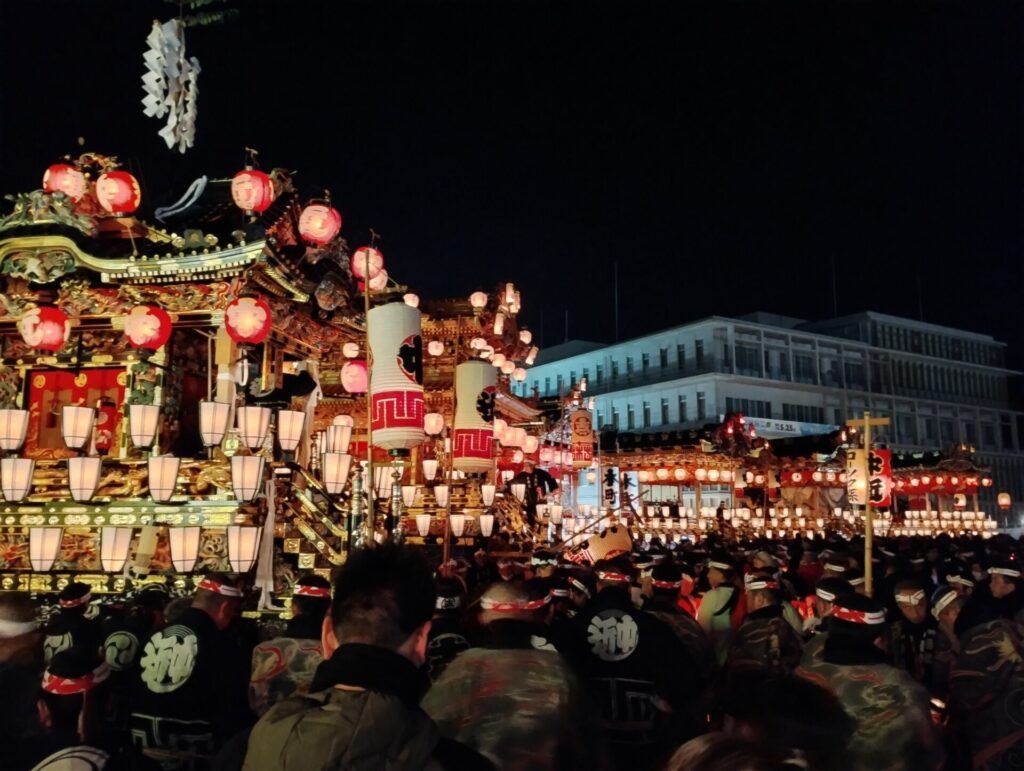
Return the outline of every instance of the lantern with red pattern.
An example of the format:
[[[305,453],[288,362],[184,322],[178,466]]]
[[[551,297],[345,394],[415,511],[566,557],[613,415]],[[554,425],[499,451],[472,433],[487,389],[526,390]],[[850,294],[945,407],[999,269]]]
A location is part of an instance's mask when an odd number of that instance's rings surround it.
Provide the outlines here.
[[[340,213],[332,207],[322,204],[312,204],[304,208],[299,219],[299,232],[306,241],[318,245],[328,244],[340,232],[342,221]]]
[[[253,169],[246,169],[234,175],[231,185],[231,194],[236,205],[248,214],[255,212],[260,213],[268,209],[274,199],[273,183],[269,175],[261,171]]]
[[[68,164],[54,164],[46,169],[43,179],[43,188],[45,192],[50,193],[61,192],[73,202],[79,201],[85,193],[87,188],[87,182],[83,173],[75,167]]]
[[[70,331],[70,327],[67,316],[60,309],[48,306],[29,309],[19,320],[17,326],[25,343],[33,348],[41,350],[57,351],[61,349],[67,341]]]
[[[140,305],[133,308],[125,318],[125,335],[134,347],[156,350],[163,346],[169,339],[172,329],[172,323],[169,315],[162,308],[146,305]]]
[[[105,211],[116,214],[131,213],[135,211],[141,202],[141,191],[137,180],[127,171],[110,171],[100,175],[95,184],[95,195],[98,202]]]
[[[377,277],[383,269],[384,263],[384,259],[382,253],[376,248],[369,246],[363,246],[356,250],[351,259],[351,269],[354,276],[358,278],[364,279],[368,273],[371,280]]]
[[[424,404],[421,317],[421,312],[401,301],[373,307],[367,315],[368,340],[373,366],[370,373],[370,406],[373,446],[389,450],[410,449],[424,442]]]
[[[259,344],[268,336],[271,326],[271,311],[269,306],[262,297],[239,297],[232,301],[225,309],[225,318],[224,322],[227,333],[236,343],[251,344]]]

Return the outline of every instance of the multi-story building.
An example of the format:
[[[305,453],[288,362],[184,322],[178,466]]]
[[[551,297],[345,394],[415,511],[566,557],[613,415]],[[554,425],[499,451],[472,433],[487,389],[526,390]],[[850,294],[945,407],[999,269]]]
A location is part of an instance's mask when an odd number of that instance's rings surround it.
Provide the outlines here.
[[[743,412],[766,438],[825,432],[868,410],[891,421],[877,436],[897,450],[916,451],[943,449],[960,442],[977,448],[979,462],[991,466],[998,490],[1010,491],[1015,503],[1024,500],[1024,415],[1009,406],[1008,380],[1020,374],[1005,367],[1005,344],[984,335],[872,312],[814,322],[759,312],[738,318],[713,317],[612,345],[573,341],[544,350],[516,393],[552,398],[586,377],[589,395],[595,397],[597,427],[631,431],[687,428],[718,420],[726,412]],[[983,501],[991,510],[995,501]]]

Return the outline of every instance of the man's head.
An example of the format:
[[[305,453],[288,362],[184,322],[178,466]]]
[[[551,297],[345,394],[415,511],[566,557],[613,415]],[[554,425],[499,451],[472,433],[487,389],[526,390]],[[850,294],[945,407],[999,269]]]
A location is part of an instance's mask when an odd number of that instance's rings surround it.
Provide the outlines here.
[[[498,574],[502,580],[507,581],[514,580],[516,577],[516,563],[510,559],[503,558],[498,560],[497,565]]]
[[[708,581],[712,588],[716,588],[721,585],[732,583],[736,569],[735,563],[731,556],[726,552],[717,552],[712,555],[707,564],[707,575]]]
[[[241,606],[242,594],[239,580],[235,577],[220,573],[213,573],[205,576],[201,579],[198,589],[192,601],[192,607],[202,610],[212,619],[219,630],[225,630],[237,614]]]
[[[609,560],[600,560],[594,565],[593,574],[597,583],[597,591],[600,592],[613,587],[628,591],[635,579],[635,571],[629,559],[617,558]]]
[[[668,561],[663,561],[652,568],[651,575],[652,589],[654,596],[668,600],[675,600],[680,594],[683,582],[681,569],[673,563]]]
[[[524,471],[527,473],[531,473],[535,470],[536,466],[534,461],[530,457],[524,458],[522,466]]]
[[[435,585],[436,590],[435,617],[458,617],[462,615],[464,609],[465,587],[459,579],[443,577],[436,580]]]
[[[757,571],[745,576],[745,587],[748,611],[755,611],[770,606],[780,604],[779,585],[775,577],[771,574],[764,571]]]
[[[531,565],[535,577],[542,578],[546,578],[553,575],[558,561],[556,556],[552,551],[541,549],[534,552],[531,559]]]
[[[773,572],[778,569],[779,565],[778,560],[766,550],[761,550],[753,554],[751,565],[756,570],[769,570]]]
[[[824,577],[818,583],[815,589],[815,608],[818,618],[825,618],[831,615],[836,598],[844,595],[853,593],[853,589],[848,582],[840,578],[832,577]]]
[[[84,615],[88,609],[92,598],[91,587],[84,583],[73,581],[66,586],[58,595],[58,600],[61,613],[68,615]]]
[[[965,568],[957,568],[946,573],[945,578],[948,585],[961,597],[967,597],[972,594],[975,582],[969,571]]]
[[[866,580],[863,571],[858,568],[851,568],[843,574],[842,579],[852,587],[857,594],[866,595]]]
[[[987,570],[990,577],[990,587],[992,595],[997,598],[1003,598],[1015,591],[1021,583],[1022,572],[1019,564],[1014,560],[999,557]]]
[[[520,581],[504,582],[491,585],[480,598],[480,623],[485,626],[495,622],[509,620],[540,624],[546,622],[549,612],[550,596],[547,584],[544,580],[534,579],[526,582]]]
[[[940,624],[948,629],[953,629],[957,618],[965,601],[951,586],[940,586],[933,594],[931,600],[931,612],[933,616]]]
[[[87,728],[91,722],[89,713],[94,713],[99,706],[93,696],[94,690],[108,678],[110,669],[97,652],[84,646],[75,646],[55,654],[43,675],[41,691],[37,704],[37,712],[41,728],[50,733],[74,734],[86,741]]]
[[[436,600],[436,592],[429,567],[419,556],[409,549],[389,544],[382,546],[354,551],[337,573],[334,584],[334,595],[329,615],[325,618],[322,639],[325,657],[330,657],[339,646],[357,643],[389,649],[405,657],[418,667],[425,662],[427,640]]]
[[[299,578],[294,587],[291,605],[294,617],[300,617],[320,622],[326,615],[330,607],[331,595],[331,586],[328,580],[317,574],[308,574]]]
[[[894,592],[896,603],[904,617],[911,623],[920,624],[926,619],[928,610],[927,596],[919,581],[912,579],[897,582],[894,588]]]
[[[837,597],[833,605],[828,637],[826,641],[825,660],[831,663],[848,663],[840,660],[833,661],[830,657],[830,649],[884,649],[886,632],[886,607],[876,599],[854,593]]]
[[[569,587],[569,596],[572,603],[575,607],[580,608],[584,607],[596,593],[596,586],[592,575],[588,573],[576,573],[568,576],[567,580]]]

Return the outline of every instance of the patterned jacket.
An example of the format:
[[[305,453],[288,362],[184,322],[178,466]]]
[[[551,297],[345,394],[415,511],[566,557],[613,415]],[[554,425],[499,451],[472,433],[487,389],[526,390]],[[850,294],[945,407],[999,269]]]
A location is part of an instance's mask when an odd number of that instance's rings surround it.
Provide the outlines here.
[[[308,693],[309,687],[317,668],[324,658],[320,640],[279,637],[259,644],[254,648],[252,656],[252,672],[249,684],[249,705],[257,715],[262,715],[272,706],[282,699],[292,695]]]
[[[731,678],[752,670],[765,670],[774,675],[790,674],[801,661],[802,643],[797,633],[783,615],[782,605],[771,605],[749,613],[733,637],[726,664],[726,677]]]

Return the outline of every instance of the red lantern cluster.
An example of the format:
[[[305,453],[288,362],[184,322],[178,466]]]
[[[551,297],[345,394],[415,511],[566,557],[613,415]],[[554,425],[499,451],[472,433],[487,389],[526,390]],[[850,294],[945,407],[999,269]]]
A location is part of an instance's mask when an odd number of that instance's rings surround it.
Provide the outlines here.
[[[111,171],[100,175],[95,184],[95,196],[100,206],[108,212],[116,214],[126,214],[136,211],[141,202],[141,191],[137,180],[130,173],[123,171]]]
[[[171,317],[161,308],[147,305],[141,305],[133,308],[125,318],[125,335],[134,347],[156,350],[165,345],[171,335],[172,327]]]
[[[84,195],[88,186],[85,176],[80,170],[69,164],[54,164],[46,169],[43,179],[43,190],[48,193],[60,192],[73,202],[78,202]]]
[[[48,306],[30,309],[18,322],[18,329],[25,343],[31,347],[39,350],[58,351],[63,347],[67,340],[70,332],[70,328],[67,317],[60,309]]]
[[[328,243],[335,238],[340,231],[342,224],[342,219],[340,213],[332,207],[322,204],[311,204],[302,211],[299,220],[299,231],[304,240],[312,244],[323,245]]]
[[[248,213],[262,213],[270,206],[275,197],[273,183],[269,175],[261,171],[253,169],[246,169],[234,175],[231,185],[231,192],[233,200],[238,207]]]
[[[230,302],[225,309],[225,317],[224,322],[227,333],[236,343],[253,344],[259,344],[268,336],[271,326],[271,309],[265,300],[260,297],[239,297]]]

